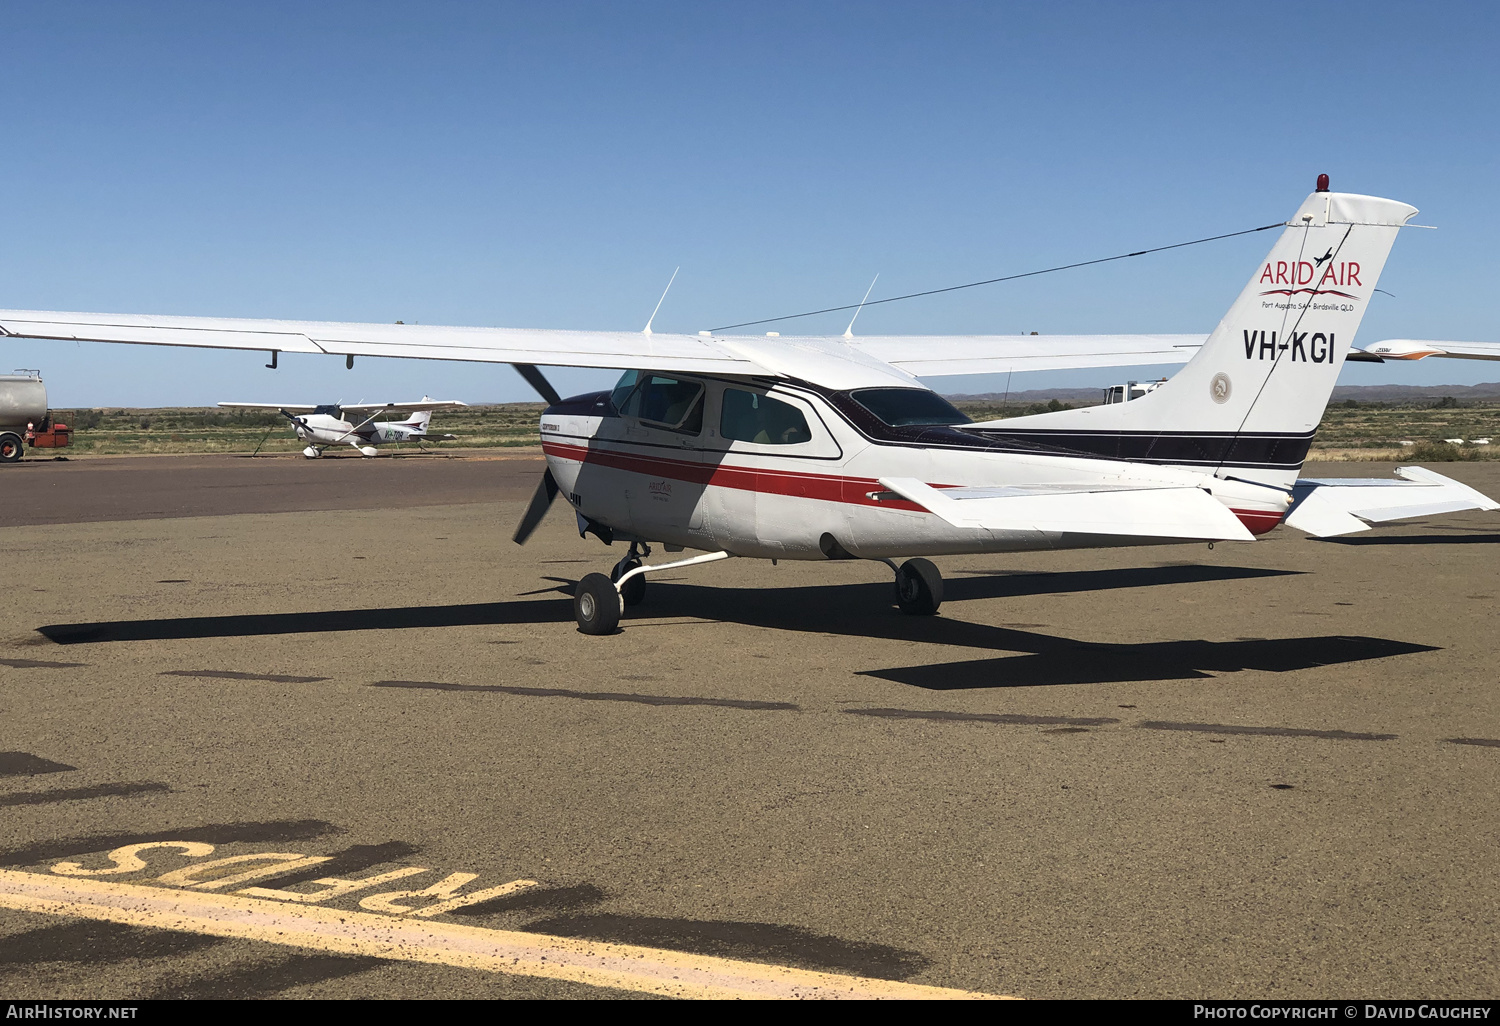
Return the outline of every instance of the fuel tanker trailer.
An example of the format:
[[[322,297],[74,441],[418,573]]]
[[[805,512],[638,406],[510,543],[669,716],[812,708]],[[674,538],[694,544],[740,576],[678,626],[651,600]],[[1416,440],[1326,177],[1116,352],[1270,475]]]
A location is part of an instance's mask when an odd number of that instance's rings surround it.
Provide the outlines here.
[[[69,445],[70,430],[67,425],[53,423],[48,408],[46,391],[39,372],[24,370],[8,375],[0,375],[0,463],[12,463],[19,460],[27,443],[37,448],[52,448]]]

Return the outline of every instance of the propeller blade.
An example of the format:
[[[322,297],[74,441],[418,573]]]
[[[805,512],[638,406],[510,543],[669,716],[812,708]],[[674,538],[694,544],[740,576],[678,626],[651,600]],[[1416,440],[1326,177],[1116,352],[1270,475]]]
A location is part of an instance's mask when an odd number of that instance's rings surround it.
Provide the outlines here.
[[[515,543],[522,544],[526,542],[545,516],[560,489],[548,468],[545,473],[513,537]]]
[[[534,364],[512,364],[521,375],[541,396],[550,405],[557,405],[562,401],[560,396],[550,383]]]

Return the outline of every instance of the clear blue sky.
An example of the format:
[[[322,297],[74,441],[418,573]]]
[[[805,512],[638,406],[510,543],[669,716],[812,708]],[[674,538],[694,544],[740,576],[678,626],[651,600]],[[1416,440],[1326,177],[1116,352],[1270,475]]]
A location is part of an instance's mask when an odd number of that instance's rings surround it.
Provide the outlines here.
[[[1359,337],[1497,338],[1500,4],[931,3],[362,3],[12,3],[0,8],[0,226],[0,307],[582,328],[640,328],[675,266],[683,269],[655,328],[684,331],[856,300],[879,271],[877,298],[1284,220],[1325,170],[1336,188],[1408,200],[1439,230],[1404,233]],[[451,396],[478,403],[532,397],[510,368],[424,362],[285,357],[275,373],[259,355],[0,340],[0,365],[43,368],[55,405],[202,405],[223,399],[283,401]],[[868,310],[863,332],[1200,332],[1210,330],[1270,244],[1266,233],[1160,256]],[[1430,360],[1418,365],[1346,368],[1344,382],[1463,383],[1500,378],[1500,366]],[[1122,373],[1017,375],[1013,388],[1103,383]],[[1004,386],[970,379],[935,382],[949,392]],[[579,390],[599,376],[558,372],[559,387]],[[826,333],[844,329],[838,316],[795,323]]]

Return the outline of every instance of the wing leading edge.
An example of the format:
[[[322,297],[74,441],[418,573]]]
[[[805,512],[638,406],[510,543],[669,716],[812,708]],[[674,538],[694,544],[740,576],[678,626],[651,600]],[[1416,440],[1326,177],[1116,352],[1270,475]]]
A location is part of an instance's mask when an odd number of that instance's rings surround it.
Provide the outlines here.
[[[414,325],[132,315],[12,310],[0,312],[0,334],[35,339],[177,346],[346,356],[370,356],[611,369],[646,368],[670,372],[795,377],[832,387],[854,387],[880,377],[935,376],[1055,369],[1185,363],[1197,351],[1205,335],[1052,335],[875,336],[852,339],[834,336],[772,337]]]

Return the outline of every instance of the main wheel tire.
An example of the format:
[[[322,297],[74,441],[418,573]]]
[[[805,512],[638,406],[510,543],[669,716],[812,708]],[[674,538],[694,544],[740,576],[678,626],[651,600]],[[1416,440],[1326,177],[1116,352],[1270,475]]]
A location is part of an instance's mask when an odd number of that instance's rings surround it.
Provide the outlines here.
[[[940,572],[932,562],[922,557],[907,560],[896,573],[896,601],[902,612],[909,615],[935,615],[943,601],[943,582]]]
[[[6,433],[0,436],[0,462],[11,463],[18,461],[21,457],[23,452],[23,442],[20,436],[12,433]]]
[[[620,590],[624,605],[630,607],[638,605],[643,601],[646,589],[646,579],[644,574],[639,574],[631,578]],[[610,575],[611,580],[616,582],[627,573],[641,565],[639,560],[632,560],[622,563],[613,568]]]
[[[607,635],[616,631],[623,609],[622,599],[613,582],[604,574],[592,573],[587,575],[579,582],[575,591],[574,602],[575,616],[580,632],[592,635]]]

